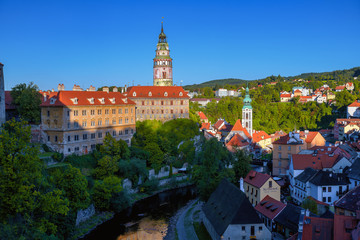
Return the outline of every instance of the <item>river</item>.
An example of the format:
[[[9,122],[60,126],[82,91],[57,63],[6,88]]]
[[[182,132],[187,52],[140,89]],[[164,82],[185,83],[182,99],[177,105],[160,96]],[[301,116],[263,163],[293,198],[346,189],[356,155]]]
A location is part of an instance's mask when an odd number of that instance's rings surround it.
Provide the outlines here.
[[[190,200],[196,198],[196,190],[194,185],[186,186],[164,191],[144,199],[138,201],[131,207],[120,213],[115,215],[114,218],[102,224],[92,231],[82,239],[87,240],[109,239],[110,240],[159,240],[166,236],[170,218],[182,207]]]

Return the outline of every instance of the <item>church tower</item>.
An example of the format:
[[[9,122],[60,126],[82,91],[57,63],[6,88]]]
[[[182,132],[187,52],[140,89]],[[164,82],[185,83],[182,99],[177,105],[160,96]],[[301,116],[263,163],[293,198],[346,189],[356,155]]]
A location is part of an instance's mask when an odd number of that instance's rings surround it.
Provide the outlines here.
[[[253,127],[252,120],[252,112],[251,99],[249,93],[249,89],[247,86],[246,90],[246,94],[245,97],[243,101],[244,104],[242,110],[242,125],[248,132],[252,137],[252,131]]]
[[[154,63],[153,68],[153,85],[156,86],[173,86],[172,67],[172,59],[170,56],[170,52],[165,33],[164,34],[163,27],[163,22],[161,28],[161,32],[159,35],[159,40],[157,44],[156,55],[154,59],[153,58]]]

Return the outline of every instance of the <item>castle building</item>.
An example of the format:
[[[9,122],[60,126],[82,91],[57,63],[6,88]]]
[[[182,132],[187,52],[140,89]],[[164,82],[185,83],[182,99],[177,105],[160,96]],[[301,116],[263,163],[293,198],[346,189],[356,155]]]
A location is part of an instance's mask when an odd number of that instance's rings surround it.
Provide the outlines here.
[[[178,118],[189,118],[189,97],[182,87],[178,86],[135,86],[127,88],[126,96],[132,100],[136,103],[136,121],[153,120],[167,121]]]
[[[252,116],[252,112],[251,99],[249,93],[249,89],[247,86],[246,90],[246,94],[245,97],[243,101],[244,104],[242,110],[242,125],[252,137],[252,132],[253,134],[252,128],[253,130]]]
[[[170,52],[166,36],[163,30],[163,25],[162,23],[161,32],[159,35],[159,40],[157,44],[156,52],[156,56],[153,60],[153,85],[156,86],[173,86],[172,65],[172,59],[170,56]]]
[[[4,66],[1,62],[0,65],[0,125],[4,123],[5,123],[6,119],[5,106],[5,90],[4,81],[3,66]]]
[[[135,119],[135,102],[129,99],[119,92],[97,91],[59,91],[50,96],[41,105],[41,126],[45,143],[53,149],[66,155],[73,154],[85,154],[96,148],[96,144],[102,144],[106,134],[110,134],[117,140],[122,139],[130,145],[131,139],[136,130]]]

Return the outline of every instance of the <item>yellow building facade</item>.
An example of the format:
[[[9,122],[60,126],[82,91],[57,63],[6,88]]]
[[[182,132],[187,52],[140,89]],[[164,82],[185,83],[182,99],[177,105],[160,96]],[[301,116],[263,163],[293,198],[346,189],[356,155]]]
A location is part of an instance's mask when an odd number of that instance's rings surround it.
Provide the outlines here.
[[[73,153],[80,154],[85,154],[96,148],[96,144],[102,144],[106,134],[110,134],[117,140],[121,139],[125,141],[130,145],[132,137],[136,130],[135,119],[135,103],[122,94],[118,92],[82,91],[59,91],[41,104],[41,117],[42,121],[41,125],[43,138],[45,143],[54,150],[68,155]]]

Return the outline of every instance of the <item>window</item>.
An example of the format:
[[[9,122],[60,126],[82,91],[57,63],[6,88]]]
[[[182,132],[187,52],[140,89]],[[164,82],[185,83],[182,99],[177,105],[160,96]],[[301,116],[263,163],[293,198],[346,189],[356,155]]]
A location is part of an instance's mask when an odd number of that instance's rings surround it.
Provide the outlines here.
[[[102,119],[98,120],[98,126],[101,126],[102,124],[102,120],[100,120]]]
[[[105,109],[105,114],[109,114],[109,109]]]
[[[125,135],[127,135],[129,131],[128,130],[127,128],[125,131]]]
[[[50,111],[47,111],[47,116],[50,117]]]
[[[79,139],[79,135],[74,135],[74,141],[78,141]]]
[[[70,115],[70,111],[68,109],[67,114],[68,118]]]
[[[71,136],[69,134],[68,138],[68,142],[72,141],[71,140]]]
[[[181,99],[180,104],[183,105],[183,100],[182,101]]]
[[[91,139],[95,139],[96,135],[95,133],[91,133]]]
[[[131,129],[131,134],[135,133],[134,132],[134,129]]]
[[[326,202],[326,197],[323,197],[322,200],[324,202]]]
[[[74,121],[74,128],[80,127],[79,126],[79,125],[77,121]]]
[[[328,197],[328,202],[331,202],[331,197]]]
[[[102,114],[102,110],[100,108],[98,111],[98,115],[101,115]]]
[[[71,152],[71,148],[68,148],[68,152]]]
[[[251,226],[251,236],[254,236],[255,234],[255,226]]]
[[[50,136],[48,136],[48,141],[50,141]]]
[[[119,109],[118,112],[120,114],[122,114],[122,109]]]
[[[142,101],[142,105],[145,105],[145,101]]]
[[[116,109],[112,109],[112,114],[116,114]]]
[[[98,138],[102,138],[102,132],[99,132],[98,134]]]
[[[281,153],[279,153],[279,159],[281,159]]]
[[[288,151],[291,151],[291,146],[288,146]]]
[[[324,187],[322,188],[323,192],[326,192],[326,187]]]
[[[74,116],[78,116],[78,110],[74,110]]]
[[[259,226],[259,231],[262,231],[262,226]]]
[[[242,231],[245,231],[245,226],[242,226]]]
[[[95,121],[93,119],[91,122],[91,126],[95,126]]]
[[[106,119],[105,121],[105,125],[109,125],[109,119]]]
[[[281,146],[280,147],[279,145],[278,150],[281,150]]]
[[[114,130],[112,135],[115,137],[116,135],[116,130],[115,132]]]
[[[79,147],[75,147],[74,150],[76,152],[80,151],[79,150]]]
[[[328,187],[328,192],[331,192],[331,187]]]
[[[95,110],[91,110],[90,113],[91,115],[95,115]]]
[[[119,124],[122,124],[122,118],[119,118]]]
[[[129,113],[128,112],[128,108],[125,108],[125,114]]]
[[[301,146],[299,146],[299,151],[301,151]]]
[[[87,126],[87,122],[85,121],[82,122],[82,127],[86,127]]]
[[[281,167],[282,161],[281,163],[281,159],[280,161],[279,159],[278,166]]]
[[[57,138],[56,134],[54,140],[55,138],[55,142],[59,141],[58,140],[58,136]]]
[[[125,123],[128,123],[129,122],[127,117],[126,119],[125,117]]]
[[[119,135],[123,135],[123,131],[121,129],[119,132]]]
[[[95,150],[96,146],[97,145],[93,144],[91,146],[91,150]]]
[[[86,116],[86,110],[82,110],[82,115],[85,116]]]
[[[291,158],[291,154],[288,154],[288,158],[290,161]]]
[[[83,134],[83,140],[86,140],[87,138],[87,134]]]
[[[269,188],[272,188],[272,181],[269,181]]]
[[[173,105],[173,101],[171,99],[170,104],[171,105]]]

